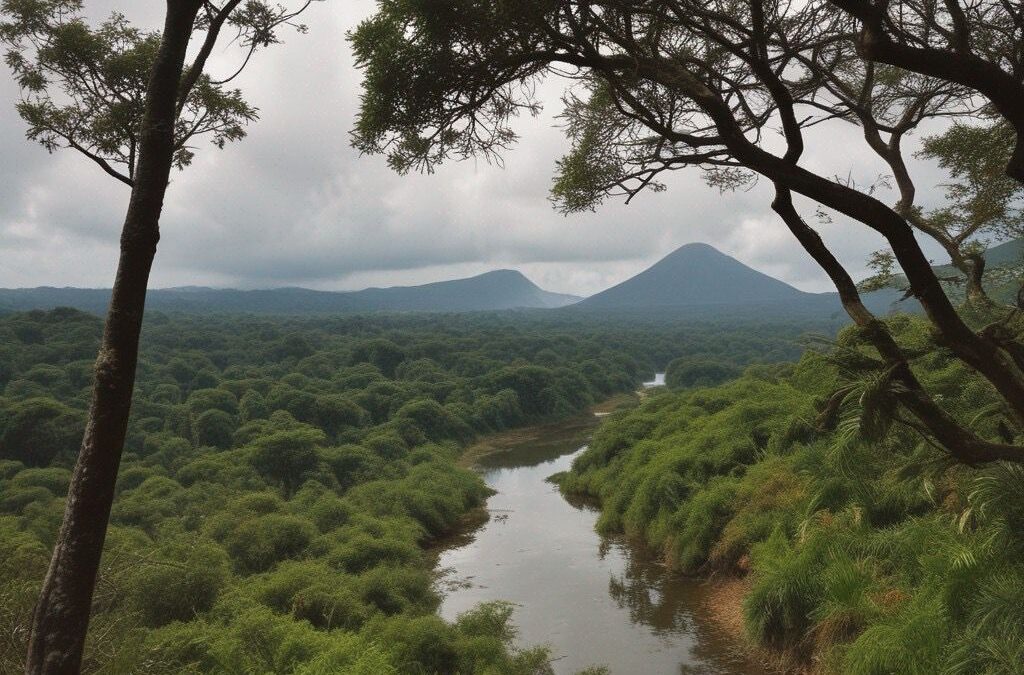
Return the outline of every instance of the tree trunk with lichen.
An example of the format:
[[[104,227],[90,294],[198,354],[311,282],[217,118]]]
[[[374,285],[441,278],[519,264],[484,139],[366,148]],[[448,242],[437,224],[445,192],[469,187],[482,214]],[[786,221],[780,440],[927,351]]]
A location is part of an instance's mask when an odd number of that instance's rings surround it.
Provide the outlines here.
[[[173,160],[175,108],[185,55],[201,0],[168,0],[163,36],[148,85],[135,180],[122,231],[119,263],[95,369],[92,400],[82,443],[68,494],[64,517],[35,610],[25,670],[27,674],[70,675],[79,672],[91,610],[93,592],[100,561],[125,437],[134,385],[139,341],[148,281],[159,237],[159,220]]]

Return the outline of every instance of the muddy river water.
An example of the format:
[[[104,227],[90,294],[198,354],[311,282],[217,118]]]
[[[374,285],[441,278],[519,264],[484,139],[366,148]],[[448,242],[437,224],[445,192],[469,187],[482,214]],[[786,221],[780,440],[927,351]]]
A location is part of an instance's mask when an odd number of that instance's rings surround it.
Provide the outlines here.
[[[549,644],[556,673],[568,675],[590,665],[604,665],[615,675],[650,674],[679,674],[764,675],[763,669],[737,656],[734,645],[708,621],[707,588],[700,582],[670,572],[644,550],[622,539],[599,536],[594,528],[598,513],[592,504],[567,502],[547,477],[569,468],[574,457],[583,450],[595,423],[577,420],[563,426],[545,427],[496,448],[475,464],[486,482],[496,493],[487,501],[488,521],[446,542],[439,554],[440,587],[445,597],[440,612],[447,620],[483,601],[504,600],[515,604],[514,618],[522,645]]]

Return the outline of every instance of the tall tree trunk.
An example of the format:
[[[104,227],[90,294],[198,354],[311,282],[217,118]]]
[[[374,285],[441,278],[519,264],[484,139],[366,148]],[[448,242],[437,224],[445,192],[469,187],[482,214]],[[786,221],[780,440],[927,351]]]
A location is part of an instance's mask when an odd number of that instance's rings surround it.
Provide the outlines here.
[[[119,263],[95,369],[92,400],[83,439],[68,493],[63,521],[35,610],[26,664],[26,674],[69,675],[79,672],[90,615],[93,592],[107,528],[131,404],[148,279],[159,238],[159,219],[172,165],[174,138],[175,106],[186,50],[201,0],[168,0],[163,36],[148,85],[135,181],[122,231]]]

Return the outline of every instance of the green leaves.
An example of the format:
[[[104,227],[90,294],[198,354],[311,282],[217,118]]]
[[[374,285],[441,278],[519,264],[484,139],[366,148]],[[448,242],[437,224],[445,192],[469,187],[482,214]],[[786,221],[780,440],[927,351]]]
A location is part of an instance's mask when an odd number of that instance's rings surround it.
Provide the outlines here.
[[[273,432],[257,439],[251,455],[251,461],[254,467],[269,480],[281,485],[287,494],[292,494],[301,484],[303,474],[315,468],[320,461],[315,448],[326,440],[324,433],[318,429],[300,424],[297,428]]]
[[[0,39],[8,48],[4,59],[22,90],[23,99],[16,108],[27,125],[26,135],[51,152],[69,147],[89,158],[111,175],[129,185],[133,182],[148,83],[160,44],[160,33],[143,31],[131,25],[123,15],[115,12],[101,24],[92,27],[80,14],[83,5],[77,0],[5,0],[1,6]],[[213,39],[212,25],[226,23],[236,30],[236,42],[246,51],[240,68],[228,78],[218,81],[203,71],[206,64],[202,49],[185,74],[174,129],[174,165],[181,170],[194,160],[197,139],[206,137],[217,149],[244,138],[246,126],[258,119],[258,110],[246,102],[240,90],[224,86],[247,66],[254,52],[280,42],[279,30],[287,26],[304,33],[306,27],[293,21],[306,7],[296,11],[254,0],[242,4],[228,3],[219,11],[228,13],[218,20],[211,7],[197,21],[194,29],[202,39]]]
[[[929,214],[952,236],[961,236],[965,233],[971,238],[988,235],[1000,239],[1019,238],[1024,232],[1024,211],[1020,206],[1020,200],[1024,194],[1024,185],[1004,173],[1016,135],[1008,123],[999,121],[985,125],[955,123],[941,135],[926,137],[919,156],[938,161],[939,165],[948,171],[954,182],[945,185],[948,205]]]
[[[541,68],[518,51],[541,36],[526,37],[519,31],[537,31],[531,20],[549,2],[512,4],[463,0],[457,3],[381,0],[377,13],[348,35],[358,65],[364,72],[364,87],[352,145],[365,154],[385,154],[390,167],[401,174],[412,170],[430,172],[444,159],[480,156],[500,163],[500,153],[516,140],[509,122],[520,113],[536,114],[540,110],[532,86]]]

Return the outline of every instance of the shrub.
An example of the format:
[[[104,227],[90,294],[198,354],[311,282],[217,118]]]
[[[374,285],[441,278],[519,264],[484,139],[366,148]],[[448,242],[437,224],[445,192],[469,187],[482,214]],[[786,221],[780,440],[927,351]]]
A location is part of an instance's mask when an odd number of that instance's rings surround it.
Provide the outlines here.
[[[673,389],[679,389],[714,386],[735,378],[741,374],[742,370],[733,364],[706,359],[690,357],[685,357],[671,361],[666,370],[665,381],[667,386]]]
[[[225,449],[231,447],[236,426],[234,418],[230,414],[218,409],[211,409],[199,414],[192,423],[192,429],[194,436],[194,441],[197,446],[210,446],[221,449]]]
[[[241,522],[224,540],[224,545],[239,570],[245,573],[265,571],[279,561],[300,556],[317,534],[313,525],[304,519],[295,516],[282,514],[268,514]]]
[[[195,415],[211,410],[219,410],[233,416],[238,413],[238,401],[234,394],[224,389],[216,388],[207,388],[193,391],[189,396],[186,403],[190,411]]]
[[[274,433],[259,438],[255,443],[249,459],[253,465],[268,481],[281,485],[287,495],[293,494],[303,480],[303,475],[317,466],[319,459],[315,447],[325,441],[324,433],[311,427],[303,427]]]
[[[744,603],[744,613],[747,628],[751,635],[760,642],[772,645],[794,647],[798,645],[811,625],[810,617],[821,597],[824,544],[818,539],[813,539],[795,548],[781,530],[776,530],[765,542],[755,545],[752,551],[752,566],[754,574],[754,584]]]
[[[229,560],[223,549],[210,542],[187,539],[164,544],[133,567],[126,583],[129,601],[147,627],[158,627],[174,621],[189,621],[211,608],[229,578]]]

